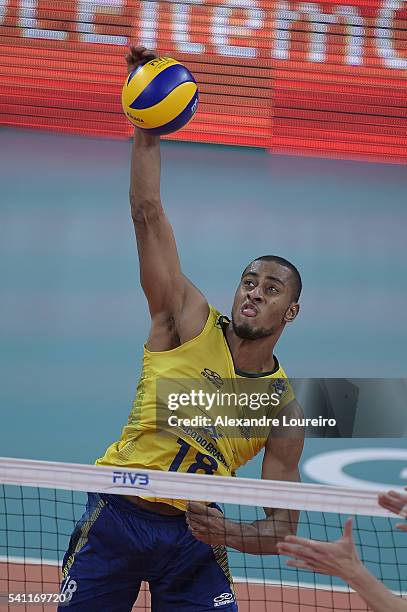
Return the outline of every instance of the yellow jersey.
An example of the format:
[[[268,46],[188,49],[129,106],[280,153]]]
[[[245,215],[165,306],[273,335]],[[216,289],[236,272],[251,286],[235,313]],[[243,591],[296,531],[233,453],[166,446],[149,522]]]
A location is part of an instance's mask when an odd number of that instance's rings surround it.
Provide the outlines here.
[[[147,469],[234,476],[236,470],[260,452],[264,446],[271,428],[270,423],[288,403],[295,398],[284,371],[277,361],[273,372],[257,375],[236,371],[225,334],[229,320],[211,306],[208,318],[202,331],[198,336],[171,350],[152,352],[145,347],[142,370],[131,412],[120,439],[107,448],[104,456],[95,462],[100,465],[122,466],[128,469]],[[180,500],[173,500],[154,498],[154,501],[169,503],[185,511],[185,503]],[[259,388],[263,394],[262,406],[259,401]]]

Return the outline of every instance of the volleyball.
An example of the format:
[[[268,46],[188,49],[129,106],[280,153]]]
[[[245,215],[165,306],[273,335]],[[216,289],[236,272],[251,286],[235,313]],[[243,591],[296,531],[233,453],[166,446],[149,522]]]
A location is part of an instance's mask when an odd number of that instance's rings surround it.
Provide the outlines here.
[[[132,71],[127,77],[122,90],[122,104],[124,112],[130,122],[134,125],[153,135],[164,135],[177,131],[186,125],[192,118],[196,111],[198,104],[198,90],[196,82],[192,74],[183,64],[169,57],[158,57]]]

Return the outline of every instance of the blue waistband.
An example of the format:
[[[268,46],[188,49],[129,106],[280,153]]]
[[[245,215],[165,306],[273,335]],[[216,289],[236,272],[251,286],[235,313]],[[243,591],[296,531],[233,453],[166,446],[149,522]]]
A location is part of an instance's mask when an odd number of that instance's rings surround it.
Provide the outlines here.
[[[101,493],[101,494],[90,494],[87,496],[97,495],[107,503],[124,512],[133,514],[145,519],[163,522],[185,522],[185,515],[184,513],[177,515],[165,515],[141,508],[131,502],[122,495]]]

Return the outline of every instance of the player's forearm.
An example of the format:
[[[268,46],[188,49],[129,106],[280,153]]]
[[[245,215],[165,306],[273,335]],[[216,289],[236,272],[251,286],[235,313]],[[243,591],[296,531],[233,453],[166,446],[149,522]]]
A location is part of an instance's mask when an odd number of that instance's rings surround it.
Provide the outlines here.
[[[132,216],[135,220],[145,214],[145,207],[161,206],[160,197],[160,173],[161,169],[160,148],[160,141],[159,136],[151,136],[138,129],[135,129],[131,166],[130,199]]]
[[[231,531],[227,530],[226,545],[239,551],[251,554],[278,554],[277,545],[286,535],[295,535],[297,524],[297,513],[290,512],[283,511],[275,511],[274,515],[262,520],[256,521],[250,524],[238,523],[234,523],[235,527]]]
[[[360,595],[374,612],[407,612],[407,601],[400,598],[394,595],[378,580],[369,572],[362,562],[353,575],[348,581],[350,586]]]

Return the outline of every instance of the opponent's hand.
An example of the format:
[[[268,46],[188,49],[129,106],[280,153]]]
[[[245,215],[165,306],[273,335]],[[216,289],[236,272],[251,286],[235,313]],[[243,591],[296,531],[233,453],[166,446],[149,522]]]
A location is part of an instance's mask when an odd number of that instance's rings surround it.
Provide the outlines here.
[[[378,500],[379,505],[388,510],[406,519],[407,519],[407,494],[399,493],[395,491],[389,491],[388,493],[379,495]],[[403,523],[396,524],[396,528],[403,531],[407,531],[407,522]],[[407,490],[407,487],[404,488]]]
[[[189,502],[186,514],[186,519],[189,531],[199,540],[211,545],[226,545],[227,522],[221,511],[198,502]]]
[[[339,577],[348,582],[361,565],[361,563],[355,547],[352,535],[352,519],[350,518],[345,523],[342,537],[334,542],[324,542],[307,539],[295,536],[286,536],[284,541],[278,543],[277,547],[279,554],[287,555],[294,558],[286,563],[289,566]]]
[[[150,50],[143,46],[137,46],[131,45],[128,52],[125,57],[129,73],[135,69],[139,66],[144,64],[158,57],[158,55],[154,50]]]

